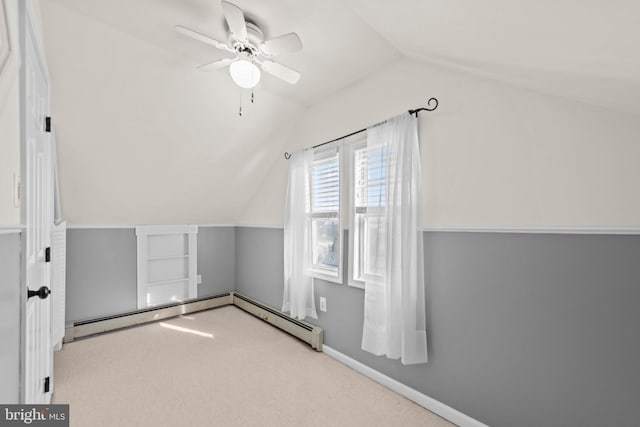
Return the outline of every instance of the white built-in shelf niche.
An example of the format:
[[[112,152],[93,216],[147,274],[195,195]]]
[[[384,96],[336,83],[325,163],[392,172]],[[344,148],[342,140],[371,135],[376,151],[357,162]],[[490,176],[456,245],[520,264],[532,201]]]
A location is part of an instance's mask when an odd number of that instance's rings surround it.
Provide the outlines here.
[[[197,298],[197,226],[191,225],[182,225],[160,226],[136,226],[137,244],[137,275],[138,309]]]

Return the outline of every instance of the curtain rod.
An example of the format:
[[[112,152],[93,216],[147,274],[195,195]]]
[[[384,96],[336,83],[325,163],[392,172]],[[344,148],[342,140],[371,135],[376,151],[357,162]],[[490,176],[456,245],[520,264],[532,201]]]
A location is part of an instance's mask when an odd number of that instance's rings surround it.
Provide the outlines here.
[[[408,110],[408,113],[417,117],[419,112],[424,111],[434,111],[438,106],[438,102],[437,98],[431,97],[427,102],[427,107],[423,107],[415,109]],[[342,139],[361,133],[367,130],[367,128],[365,128],[348,134],[314,146],[311,148],[317,148]],[[285,159],[290,159],[293,154],[286,152],[284,154]],[[432,108],[431,106],[432,102],[434,104]]]

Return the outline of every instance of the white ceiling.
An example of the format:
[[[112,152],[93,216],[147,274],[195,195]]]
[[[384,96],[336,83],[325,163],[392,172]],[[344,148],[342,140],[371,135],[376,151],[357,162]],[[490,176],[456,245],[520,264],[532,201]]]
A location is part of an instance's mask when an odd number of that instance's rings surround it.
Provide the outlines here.
[[[406,56],[418,60],[448,64],[541,91],[618,109],[640,113],[640,2],[629,0],[539,0],[535,1],[511,0],[397,0],[388,3],[366,0],[344,0],[373,28]]]
[[[510,0],[396,0],[389,2],[366,0],[234,0],[248,16],[262,27],[268,39],[295,30],[305,43],[303,52],[280,57],[281,62],[302,72],[303,78],[297,85],[291,86],[270,76],[264,78],[261,88],[304,106],[309,106],[355,83],[403,55],[416,60],[450,65],[537,90],[625,111],[640,112],[640,2],[629,0],[540,0],[536,1]],[[172,29],[176,23],[192,27],[221,40],[226,38],[225,25],[219,0],[56,0],[56,2],[134,36],[173,52],[177,60],[186,61],[194,65],[209,62],[225,54],[179,35]]]
[[[232,0],[244,10],[247,17],[259,25],[268,39],[290,32],[298,32],[305,46],[302,52],[280,56],[276,60],[301,72],[303,77],[294,87],[266,74],[260,88],[305,106],[309,106],[369,75],[372,71],[384,66],[400,56],[399,52],[367,24],[344,3],[338,0],[309,1],[293,0],[266,1],[262,0]],[[207,34],[221,41],[227,41],[226,29],[219,0],[54,0],[59,4],[173,53],[177,61],[186,61],[195,66],[226,56],[224,52],[181,35],[173,29],[177,23]],[[214,72],[226,73],[226,69]]]

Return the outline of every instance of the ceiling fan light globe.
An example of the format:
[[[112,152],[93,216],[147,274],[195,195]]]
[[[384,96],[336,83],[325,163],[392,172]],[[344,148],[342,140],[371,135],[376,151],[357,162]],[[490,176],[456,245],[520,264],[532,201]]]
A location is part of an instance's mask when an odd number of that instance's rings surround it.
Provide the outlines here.
[[[242,88],[249,89],[254,87],[259,83],[261,76],[260,69],[255,64],[248,60],[241,59],[232,63],[229,69],[231,77],[236,84]]]

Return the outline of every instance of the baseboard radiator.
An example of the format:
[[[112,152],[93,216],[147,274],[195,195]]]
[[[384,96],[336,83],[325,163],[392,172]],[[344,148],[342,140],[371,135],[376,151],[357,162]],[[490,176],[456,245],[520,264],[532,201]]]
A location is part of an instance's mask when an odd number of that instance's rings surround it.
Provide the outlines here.
[[[165,319],[181,315],[232,304],[233,296],[230,292],[224,294],[154,307],[146,309],[142,309],[116,315],[103,317],[80,321],[66,323],[65,336],[64,341],[69,342],[75,339],[85,337],[119,329]]]
[[[65,330],[64,342],[70,342],[76,339],[133,326],[165,319],[181,315],[210,309],[228,305],[233,305],[290,334],[307,343],[317,351],[322,351],[323,341],[323,329],[303,321],[294,319],[282,312],[236,292],[230,292],[214,296],[202,298],[114,315],[67,323]]]
[[[297,320],[280,311],[238,293],[233,292],[233,304],[236,306],[294,336],[309,344],[318,351],[322,351],[323,339],[323,329],[303,321]]]

